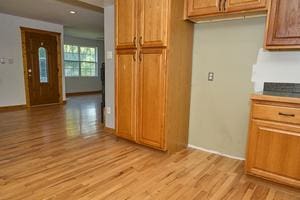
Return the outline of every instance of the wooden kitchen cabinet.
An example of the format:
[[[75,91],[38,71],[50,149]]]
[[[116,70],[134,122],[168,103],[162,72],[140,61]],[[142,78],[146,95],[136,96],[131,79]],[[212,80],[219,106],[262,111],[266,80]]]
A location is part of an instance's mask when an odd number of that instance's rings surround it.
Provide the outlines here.
[[[196,22],[203,20],[218,18],[232,17],[237,16],[246,15],[250,15],[264,13],[267,11],[268,5],[268,0],[186,0],[187,15],[186,18]]]
[[[246,162],[246,172],[249,174],[258,176],[270,180],[295,187],[300,188],[300,109],[300,100],[291,98],[282,98],[259,95],[254,95],[252,99],[252,112],[250,122],[248,146],[248,152]]]
[[[136,0],[134,6],[138,11],[134,22],[130,21],[129,25],[137,24],[131,27],[138,27],[136,33],[125,34],[129,42],[122,42],[128,44],[132,41],[129,39],[136,35],[137,41],[135,48],[133,44],[120,46],[120,38],[127,29],[119,27],[121,23],[116,23],[116,49],[117,53],[116,58],[116,135],[143,145],[164,151],[173,152],[180,150],[187,147],[188,139],[189,111],[190,100],[191,80],[193,36],[193,23],[183,20],[184,12],[184,1],[172,0]],[[124,5],[120,6],[124,0],[116,0],[116,19],[121,19],[124,12],[121,8],[127,9]]]
[[[267,7],[267,0],[226,0],[224,5],[226,12],[244,12],[253,10],[266,9]]]
[[[116,134],[121,137],[134,141],[136,140],[136,99],[137,65],[136,50],[118,50],[116,56],[116,100]]]
[[[140,29],[139,35],[140,33],[139,42],[142,47],[148,47],[167,46],[167,37],[169,14],[169,4],[170,0],[140,0],[140,15],[139,17],[140,21],[139,25]]]
[[[116,1],[115,4],[115,12],[118,13],[115,20],[116,22],[116,46],[118,49],[123,48],[136,48],[137,40],[137,12],[138,6],[137,4],[138,0],[124,0],[120,1]]]
[[[187,7],[188,11],[187,12],[189,17],[197,16],[198,17],[203,16],[220,14],[221,12],[221,1],[217,0],[187,0]]]
[[[287,1],[281,0],[272,0],[271,5],[268,16],[267,24],[267,28],[265,42],[265,49],[300,49],[300,19],[299,15],[300,11],[300,0],[291,0]]]
[[[165,149],[165,135],[164,126],[165,107],[166,95],[165,91],[166,77],[166,49],[143,49],[140,55],[141,61],[139,75],[139,79],[138,86],[139,84],[138,109],[138,132],[140,133],[138,136],[138,142],[142,144],[151,146],[156,147],[163,150]]]

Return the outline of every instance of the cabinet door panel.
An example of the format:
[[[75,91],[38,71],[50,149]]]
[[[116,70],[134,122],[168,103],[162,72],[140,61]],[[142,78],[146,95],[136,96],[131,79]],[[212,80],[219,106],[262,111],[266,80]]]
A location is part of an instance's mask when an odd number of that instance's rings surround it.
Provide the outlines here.
[[[271,3],[271,8],[269,12],[266,41],[266,48],[268,49],[277,46],[284,49],[300,49],[300,0],[288,0],[290,1],[282,0],[272,0]]]
[[[137,73],[136,75],[137,64],[135,60],[136,56],[136,50],[118,50],[116,57],[116,135],[128,139],[135,141],[136,135],[136,79]]]
[[[137,5],[136,0],[116,0],[115,6],[116,18],[116,44],[117,48],[136,48],[137,38]]]
[[[283,125],[279,125],[275,123],[269,122],[263,122],[255,120],[252,120],[251,134],[249,147],[250,147],[247,163],[249,171],[255,174],[267,177],[267,178],[284,183],[300,187],[300,161],[299,157],[300,153],[300,127],[295,128],[295,126]]]
[[[188,10],[188,16],[192,17],[195,16],[202,16],[211,15],[220,14],[220,6],[221,0],[187,0],[188,2],[188,6],[187,4]]]
[[[165,148],[164,122],[165,104],[165,93],[166,59],[166,55],[165,50],[159,49],[147,49],[142,51],[141,58],[141,62],[139,70],[139,92],[138,96],[139,102],[139,110],[138,123],[139,127],[138,138],[139,143],[147,145],[156,148],[164,150]]]
[[[226,3],[226,12],[235,12],[253,10],[261,9],[262,10],[267,10],[267,0],[227,0]]]
[[[156,47],[167,46],[167,36],[169,16],[169,0],[141,0],[140,3],[141,10],[140,25],[140,36],[139,41],[142,47]]]

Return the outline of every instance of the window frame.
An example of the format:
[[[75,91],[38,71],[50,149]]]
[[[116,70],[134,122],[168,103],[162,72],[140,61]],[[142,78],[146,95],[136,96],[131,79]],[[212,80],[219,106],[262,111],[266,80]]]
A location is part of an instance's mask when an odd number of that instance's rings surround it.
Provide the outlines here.
[[[86,78],[94,78],[99,77],[99,61],[98,46],[85,45],[69,44],[64,44],[64,55],[65,53],[65,45],[74,46],[76,46],[78,49],[78,54],[77,52],[78,57],[78,61],[71,60],[65,60],[65,56],[64,59],[64,64],[66,61],[69,62],[73,62],[78,63],[79,69],[79,75],[77,76],[67,76],[65,72],[65,63],[64,66],[64,73],[65,77],[72,78],[81,78],[79,77]],[[90,48],[94,48],[95,50],[95,62],[91,61],[82,61],[81,58],[81,47]],[[83,63],[91,63],[95,64],[95,75],[93,76],[82,76],[81,69],[81,64]]]

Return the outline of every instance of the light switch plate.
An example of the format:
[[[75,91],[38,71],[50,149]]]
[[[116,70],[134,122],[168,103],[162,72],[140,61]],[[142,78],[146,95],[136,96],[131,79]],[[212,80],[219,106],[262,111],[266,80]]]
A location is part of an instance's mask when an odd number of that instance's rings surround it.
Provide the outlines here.
[[[107,59],[110,59],[108,60],[113,59],[113,52],[111,51],[107,51],[106,55]]]
[[[106,112],[107,114],[111,114],[111,108],[110,107],[106,107]]]

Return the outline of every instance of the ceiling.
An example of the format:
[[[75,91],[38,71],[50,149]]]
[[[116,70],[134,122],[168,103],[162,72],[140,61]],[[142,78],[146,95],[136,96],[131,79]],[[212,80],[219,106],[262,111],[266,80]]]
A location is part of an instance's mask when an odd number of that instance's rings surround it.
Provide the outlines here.
[[[0,12],[3,13],[19,16],[34,19],[50,22],[64,25],[65,35],[84,38],[100,40],[103,39],[104,33],[104,20],[103,7],[107,5],[113,4],[113,0],[54,0],[0,0]],[[76,11],[76,14],[72,14],[68,13],[72,10]]]

